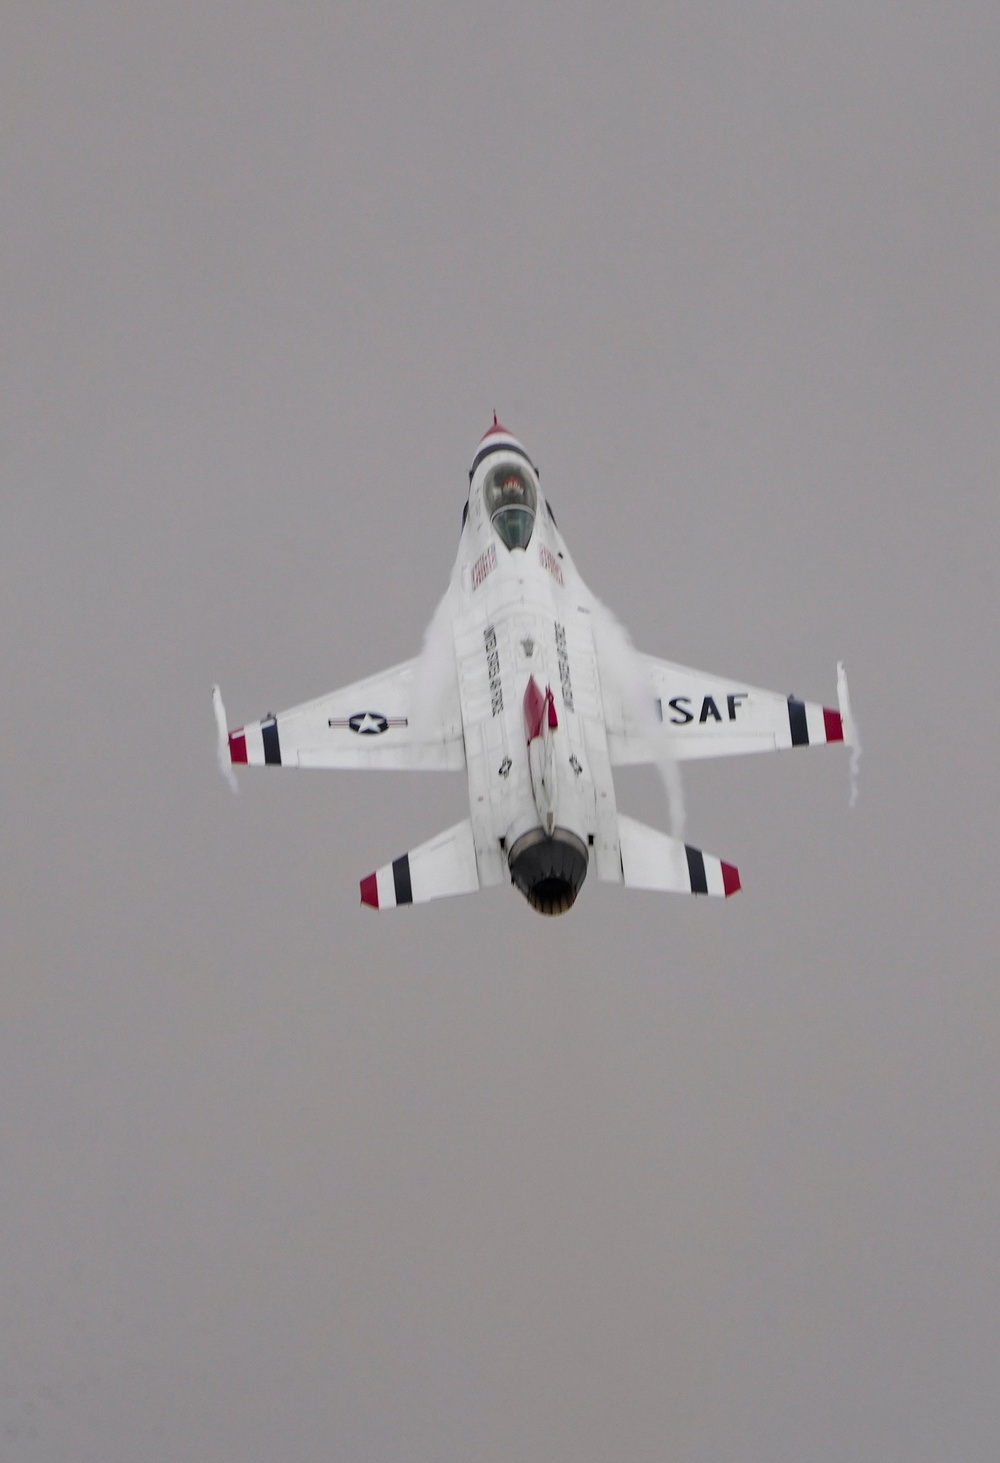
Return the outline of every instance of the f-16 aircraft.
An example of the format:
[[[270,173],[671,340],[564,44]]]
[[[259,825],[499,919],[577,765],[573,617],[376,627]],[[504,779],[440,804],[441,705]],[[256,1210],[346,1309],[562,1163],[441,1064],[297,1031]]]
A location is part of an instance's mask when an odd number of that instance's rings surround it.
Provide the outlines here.
[[[570,910],[592,866],[599,880],[637,889],[729,896],[741,887],[736,867],[617,811],[613,768],[852,741],[853,729],[843,665],[838,666],[838,710],[777,694],[637,652],[580,578],[539,484],[539,473],[524,447],[495,417],[473,456],[457,560],[422,654],[328,695],[229,732],[218,686],[213,690],[221,763],[285,768],[465,770],[468,781],[470,816],[360,880],[362,903],[379,910],[465,893],[510,880],[536,910],[552,916]]]

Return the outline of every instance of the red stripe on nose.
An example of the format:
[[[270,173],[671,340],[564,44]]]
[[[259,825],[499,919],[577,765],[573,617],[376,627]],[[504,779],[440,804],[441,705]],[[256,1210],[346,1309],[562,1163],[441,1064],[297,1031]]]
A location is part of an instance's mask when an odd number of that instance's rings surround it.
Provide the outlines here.
[[[379,905],[376,874],[372,873],[360,881],[361,898],[362,903],[377,909]]]
[[[824,708],[824,715],[825,733],[827,742],[843,741],[843,725],[840,713],[835,710]]]
[[[231,762],[235,764],[247,764],[247,755],[245,733],[240,730],[229,734],[229,745]]]
[[[740,877],[736,867],[720,860],[722,871],[725,897],[728,897],[741,889]]]

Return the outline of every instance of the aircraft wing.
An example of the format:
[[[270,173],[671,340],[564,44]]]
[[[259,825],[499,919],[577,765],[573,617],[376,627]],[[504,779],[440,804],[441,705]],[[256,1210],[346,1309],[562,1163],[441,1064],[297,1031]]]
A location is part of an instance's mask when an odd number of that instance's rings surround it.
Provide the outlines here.
[[[229,732],[218,686],[213,697],[222,755],[227,749],[232,764],[331,769],[385,769],[462,770],[465,766],[464,740],[457,682],[436,688],[432,694],[419,692],[416,658],[326,695]]]
[[[611,763],[618,766],[671,759],[681,760],[767,751],[831,742],[854,741],[846,679],[842,663],[838,667],[838,709],[753,687],[739,680],[724,678],[651,656],[641,654],[642,697],[651,692],[651,705],[640,706],[635,695],[619,698],[607,720]]]

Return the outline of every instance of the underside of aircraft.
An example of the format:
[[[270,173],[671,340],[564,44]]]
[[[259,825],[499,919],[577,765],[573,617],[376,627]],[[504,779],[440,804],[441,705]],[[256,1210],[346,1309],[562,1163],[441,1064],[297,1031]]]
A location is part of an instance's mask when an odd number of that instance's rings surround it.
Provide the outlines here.
[[[541,914],[560,914],[572,907],[591,867],[599,880],[638,889],[729,896],[741,887],[736,867],[617,811],[613,768],[855,741],[845,670],[839,664],[837,709],[767,691],[638,652],[578,574],[524,446],[495,420],[473,455],[458,555],[433,628],[432,648],[379,674],[230,732],[218,687],[213,691],[220,752],[226,770],[239,765],[309,769],[464,770],[468,781],[470,816],[360,880],[362,904],[381,910],[511,882]]]

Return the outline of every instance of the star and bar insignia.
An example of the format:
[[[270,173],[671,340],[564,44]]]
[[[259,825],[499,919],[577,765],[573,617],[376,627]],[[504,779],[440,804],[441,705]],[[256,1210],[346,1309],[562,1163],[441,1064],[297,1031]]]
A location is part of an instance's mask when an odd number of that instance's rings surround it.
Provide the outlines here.
[[[348,729],[357,734],[366,736],[380,735],[393,728],[408,726],[408,719],[404,717],[387,717],[381,713],[369,710],[355,713],[347,718],[330,718],[327,725],[332,729]]]

